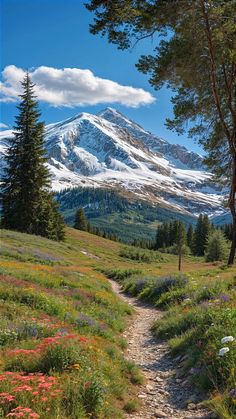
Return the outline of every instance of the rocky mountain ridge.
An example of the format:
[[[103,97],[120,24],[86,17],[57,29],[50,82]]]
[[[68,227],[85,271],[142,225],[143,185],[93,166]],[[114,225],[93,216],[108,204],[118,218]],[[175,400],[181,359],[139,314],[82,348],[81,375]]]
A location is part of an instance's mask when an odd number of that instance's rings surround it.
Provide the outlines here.
[[[211,180],[211,174],[204,169],[202,157],[179,145],[173,145],[145,130],[140,126],[112,108],[107,108],[96,115],[82,113],[63,121],[48,125],[45,131],[45,142],[49,158],[49,167],[52,174],[52,183],[53,189],[58,191],[67,188],[82,186],[98,188],[112,188],[124,195],[128,194],[138,199],[144,200],[170,208],[174,210],[196,215],[203,211],[214,215],[223,213],[222,202],[222,192]],[[4,165],[4,157],[11,131],[3,131],[0,135],[0,149],[2,165],[2,170]]]

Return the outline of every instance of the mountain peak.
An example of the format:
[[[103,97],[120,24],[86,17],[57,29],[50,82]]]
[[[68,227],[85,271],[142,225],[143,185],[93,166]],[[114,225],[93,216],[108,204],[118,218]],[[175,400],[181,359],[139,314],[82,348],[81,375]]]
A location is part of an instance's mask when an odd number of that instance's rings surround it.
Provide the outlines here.
[[[48,165],[52,174],[52,183],[55,190],[80,186],[111,188],[118,189],[125,194],[129,191],[136,198],[168,206],[177,211],[186,211],[190,213],[213,212],[221,210],[221,192],[210,184],[211,175],[203,170],[201,157],[179,145],[173,145],[149,132],[115,109],[111,108],[106,108],[97,115],[86,113],[80,113],[63,121],[48,125],[45,131],[45,145],[47,149],[49,158]],[[5,156],[7,152],[9,135],[1,133],[0,155]],[[0,172],[4,170],[5,161],[4,157],[0,163]]]
[[[102,110],[97,113],[97,116],[102,117],[106,119],[110,116],[109,115],[112,117],[120,117],[125,119],[129,119],[126,116],[116,109],[111,107],[108,107]]]

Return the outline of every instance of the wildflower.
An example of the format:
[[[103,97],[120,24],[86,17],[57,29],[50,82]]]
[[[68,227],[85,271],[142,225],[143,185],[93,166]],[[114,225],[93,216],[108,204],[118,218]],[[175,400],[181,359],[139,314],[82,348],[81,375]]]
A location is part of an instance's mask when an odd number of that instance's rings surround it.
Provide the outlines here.
[[[31,391],[34,389],[30,386],[26,385],[21,385],[23,386],[20,386],[14,389],[13,391],[17,392],[26,391]]]
[[[219,298],[224,302],[228,302],[230,299],[231,298],[227,295],[220,295]]]
[[[229,395],[232,397],[236,397],[236,388],[233,388],[235,389],[231,389],[229,392]]]
[[[221,342],[222,344],[230,342],[233,342],[235,340],[233,336],[227,336],[223,338],[222,337]]]
[[[223,356],[228,352],[229,352],[230,349],[228,347],[224,347],[220,349],[219,352],[219,356]]]

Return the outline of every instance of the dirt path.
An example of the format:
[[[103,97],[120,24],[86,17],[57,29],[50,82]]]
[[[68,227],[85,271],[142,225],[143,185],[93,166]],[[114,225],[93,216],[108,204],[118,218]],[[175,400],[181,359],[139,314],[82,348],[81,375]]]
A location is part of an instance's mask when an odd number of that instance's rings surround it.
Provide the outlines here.
[[[123,294],[117,282],[111,281],[113,291],[135,308],[136,314],[132,323],[124,335],[128,343],[128,347],[126,355],[127,358],[134,361],[141,369],[146,379],[144,384],[140,389],[138,397],[142,400],[142,408],[138,413],[127,415],[127,418],[137,419],[162,418],[174,419],[215,418],[214,414],[211,414],[202,408],[200,404],[203,395],[198,394],[187,381],[187,377],[183,377],[181,373],[181,366],[185,359],[178,358],[173,360],[170,356],[167,344],[157,340],[152,334],[151,327],[153,322],[163,314],[155,309]]]

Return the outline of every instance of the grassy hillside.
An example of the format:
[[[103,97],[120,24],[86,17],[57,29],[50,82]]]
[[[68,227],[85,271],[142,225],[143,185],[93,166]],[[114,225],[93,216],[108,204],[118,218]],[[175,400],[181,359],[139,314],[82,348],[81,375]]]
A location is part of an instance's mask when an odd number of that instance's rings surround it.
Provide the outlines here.
[[[131,314],[130,307],[119,301],[112,293],[108,281],[93,267],[101,260],[104,264],[104,258],[113,259],[113,243],[84,233],[68,230],[66,243],[57,243],[38,237],[7,231],[1,231],[0,296],[0,334],[1,354],[0,417],[65,418],[83,418],[92,417],[117,418],[122,417],[122,410],[135,391],[132,387],[141,380],[138,370],[130,363],[125,361],[122,354],[125,344],[121,336],[127,316]]]
[[[139,372],[133,364],[124,360],[123,353],[126,345],[121,334],[131,314],[131,308],[114,296],[106,276],[124,282],[125,289],[166,311],[162,320],[154,325],[154,333],[163,339],[168,339],[174,355],[186,355],[184,371],[197,384],[212,392],[212,403],[222,418],[232,418],[235,412],[235,375],[236,353],[235,342],[221,344],[221,339],[227,335],[236,336],[236,313],[235,268],[228,269],[215,264],[205,264],[201,258],[186,257],[184,263],[185,276],[181,279],[176,274],[177,256],[128,247],[105,239],[72,229],[67,229],[66,243],[57,243],[38,237],[2,230],[0,274],[0,340],[1,346],[0,417],[50,418],[122,418],[124,410],[136,396],[138,385],[142,380]],[[228,345],[231,350],[222,357],[218,355],[220,348]]]
[[[69,225],[73,225],[76,210],[80,207],[84,207],[87,216],[91,222],[92,226],[97,227],[109,233],[115,234],[118,238],[125,242],[131,242],[135,239],[144,238],[150,240],[154,239],[156,234],[157,223],[174,220],[180,220],[187,224],[195,224],[196,218],[189,215],[179,213],[158,205],[153,205],[147,202],[139,200],[134,200],[133,196],[129,196],[125,197],[116,192],[106,189],[80,188],[71,189],[63,191],[57,194],[57,198],[64,217]]]

